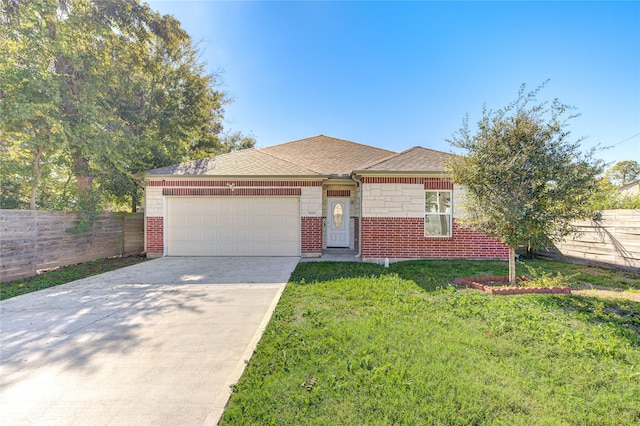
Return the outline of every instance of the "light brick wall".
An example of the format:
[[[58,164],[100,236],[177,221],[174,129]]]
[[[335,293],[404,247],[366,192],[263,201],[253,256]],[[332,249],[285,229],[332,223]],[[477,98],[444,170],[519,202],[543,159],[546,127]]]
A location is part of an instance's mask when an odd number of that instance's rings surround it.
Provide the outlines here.
[[[363,185],[363,196],[362,207],[363,217],[411,217],[418,218],[424,216],[424,184],[390,183],[372,183]]]
[[[463,186],[455,184],[453,191],[453,218],[459,218],[464,216],[465,211],[462,203],[466,194],[466,188]]]
[[[364,184],[363,193],[364,197],[363,202],[363,217],[423,217],[424,213],[424,196],[425,190],[423,184],[404,184],[400,183],[384,184],[376,184]],[[463,217],[464,211],[462,204],[466,191],[463,186],[455,185],[453,191],[453,218]]]
[[[323,191],[321,185],[316,187],[305,187],[301,188],[300,205],[301,216],[316,217],[322,217],[323,213],[322,206],[323,208]]]
[[[163,204],[164,202],[162,192],[163,187],[151,187],[147,186],[145,190],[145,215],[149,217],[160,217],[164,214],[163,210],[164,210]]]

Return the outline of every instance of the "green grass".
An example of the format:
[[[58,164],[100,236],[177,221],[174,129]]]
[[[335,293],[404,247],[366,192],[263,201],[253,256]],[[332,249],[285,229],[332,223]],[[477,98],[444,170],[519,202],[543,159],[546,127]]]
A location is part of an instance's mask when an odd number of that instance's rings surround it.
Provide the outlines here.
[[[315,425],[358,424],[432,424],[465,425],[475,424],[598,425],[639,424],[640,412],[640,303],[578,296],[546,295],[495,296],[449,285],[456,276],[505,274],[505,262],[441,261],[416,261],[394,264],[387,270],[377,265],[350,263],[301,263],[297,267],[241,380],[237,384],[220,424],[304,424]],[[539,264],[551,271],[555,264]],[[600,277],[600,272],[583,272]]]
[[[2,300],[40,290],[50,287],[63,284],[80,279],[117,269],[144,261],[146,258],[139,256],[128,256],[126,257],[116,257],[96,260],[79,264],[56,269],[51,271],[45,272],[33,277],[19,279],[8,283],[0,284],[0,300]]]

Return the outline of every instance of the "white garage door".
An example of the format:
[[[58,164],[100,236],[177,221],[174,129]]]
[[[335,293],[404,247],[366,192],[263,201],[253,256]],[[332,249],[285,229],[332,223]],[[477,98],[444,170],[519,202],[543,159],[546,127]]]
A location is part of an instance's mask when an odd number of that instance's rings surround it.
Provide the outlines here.
[[[167,255],[174,256],[300,256],[300,218],[298,198],[276,198],[248,197],[244,198],[216,197],[199,198],[175,197],[167,200]]]

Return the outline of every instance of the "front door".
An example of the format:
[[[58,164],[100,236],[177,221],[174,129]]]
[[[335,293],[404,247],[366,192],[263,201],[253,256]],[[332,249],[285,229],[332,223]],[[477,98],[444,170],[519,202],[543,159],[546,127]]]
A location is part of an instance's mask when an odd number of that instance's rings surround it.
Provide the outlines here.
[[[350,218],[350,199],[347,197],[332,197],[327,199],[327,224],[326,228],[327,232],[327,247],[333,247],[348,248],[350,241],[350,232],[349,228]]]

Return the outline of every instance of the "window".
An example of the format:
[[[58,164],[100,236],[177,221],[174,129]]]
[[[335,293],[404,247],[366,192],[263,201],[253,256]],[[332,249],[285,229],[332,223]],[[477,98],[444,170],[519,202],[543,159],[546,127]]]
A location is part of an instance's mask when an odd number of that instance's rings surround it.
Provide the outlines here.
[[[451,209],[451,205],[452,191],[425,191],[425,236],[442,236],[446,237],[451,236],[451,223],[452,218]]]
[[[342,204],[340,203],[336,203],[334,207],[333,216],[334,227],[338,229],[342,227],[343,219],[343,211]]]

